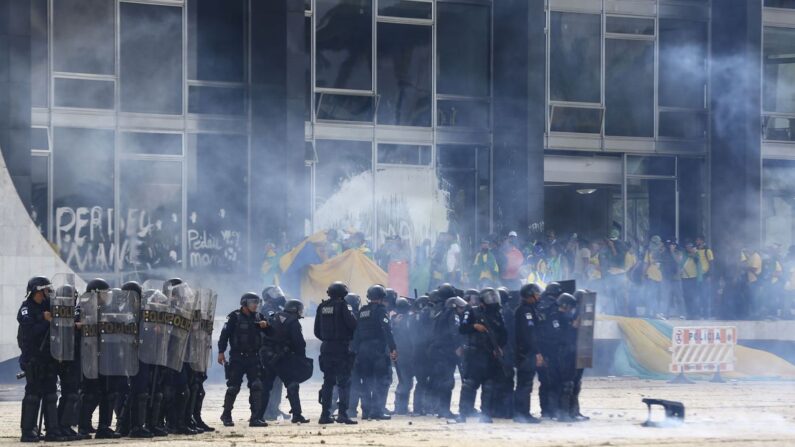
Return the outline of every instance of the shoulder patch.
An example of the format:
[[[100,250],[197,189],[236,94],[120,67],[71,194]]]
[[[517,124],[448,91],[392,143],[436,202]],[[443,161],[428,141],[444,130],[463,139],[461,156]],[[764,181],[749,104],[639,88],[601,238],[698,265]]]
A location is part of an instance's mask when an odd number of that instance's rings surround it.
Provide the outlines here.
[[[558,320],[553,320],[552,325],[555,329],[558,329],[560,326],[560,324]]]
[[[389,319],[386,317],[385,316],[383,320],[384,322],[384,323],[388,324],[389,323]]]
[[[529,312],[525,314],[526,319],[528,320],[532,320],[533,318],[532,313]]]
[[[28,310],[27,306],[23,306],[20,310],[21,315],[24,316],[28,315]]]
[[[353,307],[349,304],[347,304],[347,307],[350,312],[353,312]]]
[[[460,323],[460,319],[459,315],[455,314],[457,315],[454,315],[454,320],[457,327]]]

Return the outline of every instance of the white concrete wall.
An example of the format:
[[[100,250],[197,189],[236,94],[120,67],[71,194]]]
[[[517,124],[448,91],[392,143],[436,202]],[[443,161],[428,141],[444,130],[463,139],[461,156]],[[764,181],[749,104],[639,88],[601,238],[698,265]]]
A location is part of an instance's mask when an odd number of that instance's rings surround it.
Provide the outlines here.
[[[46,276],[51,278],[55,275],[73,273],[39,232],[27,213],[26,208],[21,201],[13,184],[0,149],[0,362],[19,355],[16,339],[17,329],[16,314],[24,298],[26,285],[29,278],[38,275]],[[83,289],[84,283],[78,279],[78,288]]]

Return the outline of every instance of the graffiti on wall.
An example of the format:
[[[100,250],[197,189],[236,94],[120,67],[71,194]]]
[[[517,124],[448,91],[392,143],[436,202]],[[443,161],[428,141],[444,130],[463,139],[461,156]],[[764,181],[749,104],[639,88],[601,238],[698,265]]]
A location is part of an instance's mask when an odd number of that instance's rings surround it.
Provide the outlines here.
[[[199,212],[194,211],[189,214],[189,228],[187,232],[188,262],[188,268],[201,270],[211,268],[218,271],[227,272],[234,271],[243,261],[242,256],[243,239],[242,233],[237,227],[235,220],[230,218],[225,209],[221,208],[209,218],[203,219]]]

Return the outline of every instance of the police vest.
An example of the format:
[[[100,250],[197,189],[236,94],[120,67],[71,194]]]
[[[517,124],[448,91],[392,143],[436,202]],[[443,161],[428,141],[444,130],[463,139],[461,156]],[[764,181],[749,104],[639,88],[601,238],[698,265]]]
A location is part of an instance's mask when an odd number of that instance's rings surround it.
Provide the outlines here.
[[[261,333],[258,324],[261,316],[257,313],[246,315],[238,310],[233,313],[235,316],[235,325],[230,342],[232,350],[249,353],[250,352],[255,352],[261,347]]]
[[[343,312],[352,312],[352,307],[342,299],[331,299],[323,302],[318,306],[316,317],[320,319],[320,334],[321,341],[334,341],[349,342],[353,337],[353,333],[345,325]]]

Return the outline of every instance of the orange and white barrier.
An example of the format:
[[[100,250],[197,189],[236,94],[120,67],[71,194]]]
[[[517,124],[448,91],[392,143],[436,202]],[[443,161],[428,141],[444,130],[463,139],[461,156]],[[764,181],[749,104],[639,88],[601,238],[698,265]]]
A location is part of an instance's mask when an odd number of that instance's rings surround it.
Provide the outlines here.
[[[703,327],[673,327],[672,338],[670,372],[675,373],[709,373],[733,371],[735,366],[735,349],[737,338],[737,331],[735,326],[707,326]]]

